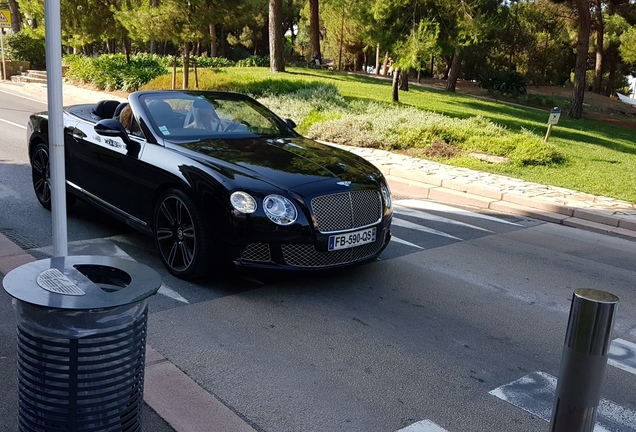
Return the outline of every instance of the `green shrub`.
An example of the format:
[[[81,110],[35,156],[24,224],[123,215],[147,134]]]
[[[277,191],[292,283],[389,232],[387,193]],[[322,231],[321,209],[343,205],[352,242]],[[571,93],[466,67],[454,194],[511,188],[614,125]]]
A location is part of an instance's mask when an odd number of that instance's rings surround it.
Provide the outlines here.
[[[457,158],[472,152],[479,152],[499,156],[506,156],[517,166],[536,165],[551,165],[565,162],[565,156],[554,147],[545,143],[542,138],[526,130],[516,133],[494,123],[483,117],[474,117],[466,119],[458,119],[405,106],[397,106],[390,104],[358,102],[347,107],[334,107],[327,114],[340,111],[342,115],[335,117],[310,111],[311,124],[307,132],[308,137],[349,145],[379,148],[391,151],[402,151],[410,154],[442,161],[449,158]]]
[[[205,68],[215,68],[235,66],[235,62],[226,58],[222,57],[195,57],[197,67]]]
[[[560,164],[565,162],[565,156],[554,146],[550,144],[528,131],[523,130],[520,135],[516,137],[516,144],[514,150],[511,151],[509,155],[515,165],[520,166],[526,166],[533,165],[535,166]]]
[[[164,60],[158,56],[145,54],[130,56],[130,63],[126,63],[126,57],[122,54],[109,54],[95,58],[78,55],[68,55],[63,58],[63,63],[68,66],[66,77],[71,80],[83,84],[90,84],[100,89],[110,91],[114,90],[135,91],[142,85],[156,77],[166,74],[167,70],[163,65]]]
[[[236,66],[241,67],[270,67],[270,61],[269,57],[265,56],[251,56],[240,60],[236,62]]]
[[[340,111],[347,103],[338,92],[335,86],[326,84],[321,84],[317,83],[314,85],[307,85],[293,92],[274,95],[270,93],[259,98],[260,102],[267,106],[283,118],[289,118],[298,124],[298,131],[304,133],[309,129],[311,124],[341,117]]]
[[[515,71],[508,71],[506,72],[496,72],[482,75],[480,78],[479,86],[491,92],[514,95],[522,95],[527,93],[527,87],[525,79],[522,75]]]
[[[13,60],[30,62],[30,68],[35,69],[45,69],[46,65],[45,42],[45,38],[30,35],[23,31],[8,35],[6,38],[5,45],[6,53],[8,58]]]

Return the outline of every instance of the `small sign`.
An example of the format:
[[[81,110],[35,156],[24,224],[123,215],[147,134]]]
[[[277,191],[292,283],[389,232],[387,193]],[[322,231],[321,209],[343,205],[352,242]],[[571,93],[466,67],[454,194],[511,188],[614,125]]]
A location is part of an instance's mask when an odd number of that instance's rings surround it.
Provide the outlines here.
[[[553,125],[558,124],[559,119],[561,114],[561,109],[557,108],[553,108],[550,113],[550,114],[547,125]]]
[[[0,28],[11,28],[12,26],[11,14],[10,10],[0,10]]]

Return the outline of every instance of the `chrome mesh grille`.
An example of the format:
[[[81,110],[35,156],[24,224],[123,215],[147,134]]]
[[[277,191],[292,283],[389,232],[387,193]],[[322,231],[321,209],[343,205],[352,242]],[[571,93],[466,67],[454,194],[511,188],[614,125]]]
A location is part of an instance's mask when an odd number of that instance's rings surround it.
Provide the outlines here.
[[[325,252],[317,251],[313,244],[283,244],[281,247],[286,264],[299,267],[326,267],[354,262],[365,259],[377,253],[381,248],[383,244],[383,239],[379,238],[376,242],[347,249]]]
[[[345,192],[317,197],[311,200],[312,212],[314,216],[317,229],[321,232],[331,232],[348,230],[370,225],[379,222],[382,216],[382,200],[379,192],[372,190],[360,190],[362,191]]]
[[[248,261],[265,262],[271,262],[271,256],[269,244],[265,243],[251,243],[244,249],[241,255],[241,259]]]

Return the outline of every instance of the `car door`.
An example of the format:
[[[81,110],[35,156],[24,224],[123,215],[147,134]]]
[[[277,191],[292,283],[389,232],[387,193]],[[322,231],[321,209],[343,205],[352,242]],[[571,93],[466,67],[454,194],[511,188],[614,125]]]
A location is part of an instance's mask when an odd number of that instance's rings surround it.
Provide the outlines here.
[[[140,151],[130,155],[126,144],[120,137],[107,137],[98,135],[94,129],[94,124],[90,122],[80,121],[76,127],[73,146],[74,161],[78,175],[78,184],[87,196],[112,210],[125,213],[129,216],[139,217],[138,204],[140,200],[140,190],[136,187],[141,169],[140,156],[146,143],[144,138],[131,135],[130,139],[139,145]]]

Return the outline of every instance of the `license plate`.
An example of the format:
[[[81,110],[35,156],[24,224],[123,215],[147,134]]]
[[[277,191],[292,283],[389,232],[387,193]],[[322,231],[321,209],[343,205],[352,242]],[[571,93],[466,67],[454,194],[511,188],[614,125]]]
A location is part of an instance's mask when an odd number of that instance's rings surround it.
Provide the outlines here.
[[[376,227],[348,233],[345,234],[333,235],[329,237],[329,241],[328,250],[330,251],[349,248],[374,242],[376,239]]]

